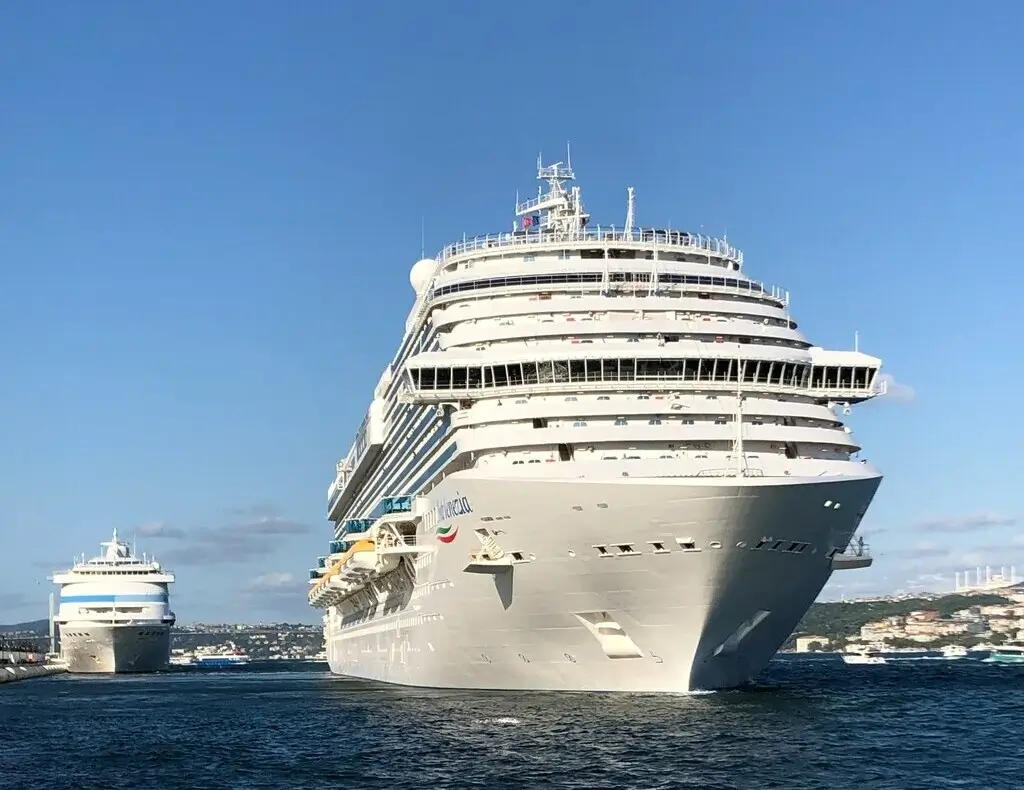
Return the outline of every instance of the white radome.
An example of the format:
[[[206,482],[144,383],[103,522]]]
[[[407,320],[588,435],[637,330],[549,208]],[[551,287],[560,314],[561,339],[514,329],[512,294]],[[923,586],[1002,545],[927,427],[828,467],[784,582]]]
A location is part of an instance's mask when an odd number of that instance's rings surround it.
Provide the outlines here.
[[[437,266],[437,261],[430,259],[421,259],[410,269],[410,282],[417,295],[421,294],[429,283]]]

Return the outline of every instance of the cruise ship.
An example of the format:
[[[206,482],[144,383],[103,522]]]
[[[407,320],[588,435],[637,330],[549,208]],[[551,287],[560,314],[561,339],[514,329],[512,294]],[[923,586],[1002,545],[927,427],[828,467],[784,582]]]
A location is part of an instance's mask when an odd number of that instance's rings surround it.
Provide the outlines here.
[[[411,267],[412,305],[398,352],[380,377],[361,425],[328,490],[328,518],[336,525],[329,545],[310,573],[309,604],[322,609],[328,662],[335,674],[398,684],[446,688],[683,692],[744,686],[766,666],[835,570],[868,566],[871,553],[851,540],[882,480],[842,421],[853,405],[884,393],[879,359],[857,351],[815,347],[797,327],[787,292],[747,277],[742,253],[725,240],[682,231],[635,227],[634,189],[626,189],[625,223],[614,227],[590,222],[569,161],[538,167],[538,196],[517,204],[512,231],[461,240]]]
[[[60,652],[71,673],[114,673],[149,672],[166,668],[170,658],[170,631],[176,616],[169,610],[169,586],[176,577],[151,558],[136,558],[127,544],[120,540],[115,529],[111,540],[101,543],[104,553],[89,560],[76,561],[71,569],[54,574],[53,582],[60,586],[60,604],[56,617],[60,640]]]

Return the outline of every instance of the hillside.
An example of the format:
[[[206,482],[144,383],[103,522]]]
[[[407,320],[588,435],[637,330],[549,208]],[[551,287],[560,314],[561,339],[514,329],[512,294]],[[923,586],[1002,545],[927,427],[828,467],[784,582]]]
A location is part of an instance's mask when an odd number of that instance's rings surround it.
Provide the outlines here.
[[[964,595],[952,594],[947,596],[884,601],[814,603],[801,621],[783,649],[792,649],[796,637],[804,635],[821,635],[841,644],[859,634],[860,628],[869,622],[893,616],[904,616],[913,611],[926,610],[938,611],[944,617],[956,611],[974,606],[1008,603],[1008,598],[993,594]],[[48,620],[44,619],[0,626],[0,634],[24,636],[30,634],[45,637],[48,633]],[[205,640],[188,633],[189,629],[175,628],[175,646],[191,647]],[[303,630],[301,626],[281,625],[282,630],[293,631]],[[318,627],[316,635],[315,641],[320,638]]]
[[[48,635],[49,621],[46,617],[40,620],[4,625],[0,625],[0,634],[19,634],[17,635],[32,634],[42,636]]]
[[[818,635],[827,637],[834,642],[843,643],[850,638],[858,635],[861,627],[869,622],[895,616],[904,616],[914,611],[926,610],[937,611],[945,618],[954,612],[974,606],[1009,603],[1008,598],[993,594],[981,594],[971,595],[951,594],[935,598],[915,598],[887,601],[843,602],[814,603],[783,648],[791,648],[797,636]]]

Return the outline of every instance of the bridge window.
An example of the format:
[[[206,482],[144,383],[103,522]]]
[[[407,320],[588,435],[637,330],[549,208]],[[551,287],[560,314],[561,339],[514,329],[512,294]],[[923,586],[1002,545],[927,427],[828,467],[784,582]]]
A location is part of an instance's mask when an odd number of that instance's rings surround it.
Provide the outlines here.
[[[731,383],[741,382],[792,387],[807,387],[811,379],[810,367],[802,363],[728,359],[678,359],[623,358],[619,359],[581,359],[512,363],[479,367],[446,367],[411,369],[410,377],[420,390],[474,390],[484,388],[499,388],[538,384],[578,382],[662,382],[673,381]],[[825,377],[824,381],[851,382],[852,378],[840,378],[840,368],[833,368],[836,378]]]
[[[839,389],[843,390],[856,389],[862,390],[869,389],[875,369],[864,366],[814,365],[811,374],[811,386],[816,389]]]

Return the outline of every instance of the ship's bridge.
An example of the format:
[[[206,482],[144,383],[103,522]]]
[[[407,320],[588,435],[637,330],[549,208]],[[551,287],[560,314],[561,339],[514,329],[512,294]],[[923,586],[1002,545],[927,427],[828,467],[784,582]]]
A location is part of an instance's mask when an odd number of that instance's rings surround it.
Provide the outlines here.
[[[444,352],[423,352],[407,362],[405,399],[425,403],[477,398],[492,393],[496,396],[571,389],[638,388],[649,390],[675,390],[689,388],[737,390],[737,386],[754,391],[774,392],[848,402],[864,401],[885,392],[885,382],[879,380],[880,360],[859,352],[836,352],[815,348],[804,350],[739,345],[734,349],[718,344],[679,342],[674,349],[661,348],[642,355],[609,349],[605,351],[566,351],[550,347],[527,349],[518,347],[492,348],[482,351],[460,349]]]

